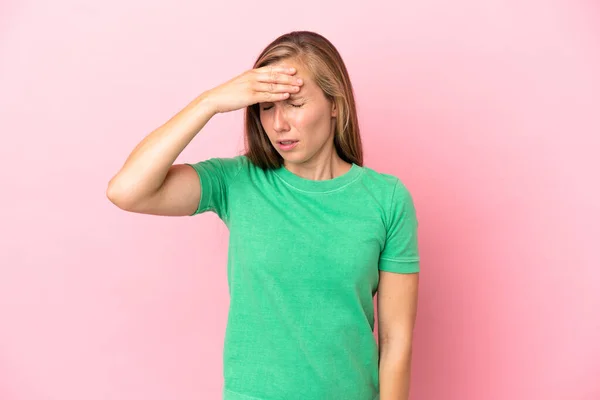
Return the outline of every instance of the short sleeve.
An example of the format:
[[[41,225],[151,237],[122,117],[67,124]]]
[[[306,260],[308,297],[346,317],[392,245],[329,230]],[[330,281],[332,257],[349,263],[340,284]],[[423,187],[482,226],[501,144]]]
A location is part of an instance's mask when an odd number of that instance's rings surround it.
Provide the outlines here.
[[[240,172],[244,164],[244,156],[238,156],[231,158],[213,158],[192,164],[187,162],[186,164],[194,168],[199,178],[201,190],[200,200],[197,209],[191,216],[210,211],[216,213],[223,222],[227,220],[229,213],[229,188]]]
[[[396,181],[387,219],[387,234],[384,248],[381,253],[379,263],[379,270],[400,273],[412,273],[419,272],[420,268],[419,262],[420,260],[418,246],[418,222],[415,208],[412,196],[405,186],[400,181]]]

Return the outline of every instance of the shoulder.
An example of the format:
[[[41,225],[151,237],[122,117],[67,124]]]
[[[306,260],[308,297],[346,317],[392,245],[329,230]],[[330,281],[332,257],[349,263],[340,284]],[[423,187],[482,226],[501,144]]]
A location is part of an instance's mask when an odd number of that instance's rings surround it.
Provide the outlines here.
[[[363,166],[363,173],[362,175],[364,184],[373,188],[386,192],[389,196],[393,196],[397,191],[400,196],[405,195],[408,191],[407,187],[397,175],[378,171],[369,167]]]
[[[195,168],[216,168],[222,170],[222,171],[232,173],[230,172],[236,173],[249,164],[251,163],[245,155],[236,155],[238,156],[224,157],[213,157],[194,163],[188,163]]]
[[[237,156],[225,157],[219,157],[211,158],[212,162],[217,162],[224,168],[233,172],[237,172],[248,165],[249,161],[245,155],[235,155]]]
[[[246,167],[247,169],[250,162],[244,155],[236,155],[238,156],[226,157],[214,157],[193,163],[186,163],[195,169],[200,176],[206,179],[218,180],[223,181],[229,184],[235,180]]]
[[[411,192],[407,186],[399,176],[395,174],[377,171],[369,167],[363,166],[363,184],[369,188],[372,192],[377,194],[388,211],[397,206],[408,204],[412,207],[413,199]]]

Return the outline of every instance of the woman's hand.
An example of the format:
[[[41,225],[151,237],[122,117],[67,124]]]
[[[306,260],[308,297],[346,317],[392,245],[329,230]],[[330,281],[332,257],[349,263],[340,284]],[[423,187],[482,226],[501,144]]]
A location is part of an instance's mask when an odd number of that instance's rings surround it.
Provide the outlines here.
[[[222,113],[237,110],[261,102],[272,102],[284,100],[289,97],[290,93],[297,93],[302,85],[302,81],[295,77],[296,70],[292,67],[270,65],[260,68],[249,70],[234,78],[212,89],[208,90],[205,94],[208,101],[215,113]]]

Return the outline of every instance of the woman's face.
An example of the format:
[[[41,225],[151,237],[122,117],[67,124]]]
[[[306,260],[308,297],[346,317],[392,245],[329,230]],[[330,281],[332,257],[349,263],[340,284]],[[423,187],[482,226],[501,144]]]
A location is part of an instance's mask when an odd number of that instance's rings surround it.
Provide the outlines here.
[[[304,80],[299,91],[290,95],[287,100],[259,103],[260,119],[263,127],[269,138],[271,143],[287,163],[303,163],[310,160],[328,157],[329,151],[335,151],[333,144],[334,124],[336,113],[334,104],[327,99],[322,91],[315,83],[306,69],[299,63],[287,60],[283,60],[275,65],[293,66],[297,69],[295,76]],[[279,142],[289,140],[297,142],[287,146]]]

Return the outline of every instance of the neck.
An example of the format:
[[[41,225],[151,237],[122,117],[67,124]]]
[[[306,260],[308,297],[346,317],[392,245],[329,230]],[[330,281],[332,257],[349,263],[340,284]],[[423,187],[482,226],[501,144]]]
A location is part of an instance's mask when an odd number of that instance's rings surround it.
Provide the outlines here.
[[[303,178],[311,180],[326,180],[335,178],[347,172],[351,168],[351,164],[341,159],[338,155],[334,148],[332,151],[325,153],[317,154],[309,160],[302,163],[296,163],[284,162],[284,167],[291,172]]]

